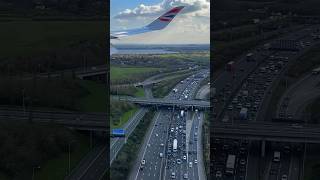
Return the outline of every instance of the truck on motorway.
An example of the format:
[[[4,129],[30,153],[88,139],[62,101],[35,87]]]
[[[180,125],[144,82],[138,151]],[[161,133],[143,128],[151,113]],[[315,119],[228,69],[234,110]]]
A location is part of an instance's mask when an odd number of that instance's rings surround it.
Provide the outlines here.
[[[174,139],[173,142],[173,152],[177,152],[177,139]]]
[[[236,156],[231,154],[229,154],[227,159],[226,168],[226,174],[229,174],[233,175],[234,174],[235,164]]]
[[[274,154],[273,161],[276,162],[280,162],[280,152],[279,151],[275,151]]]
[[[184,110],[181,110],[180,112],[180,116],[183,117],[184,115]]]
[[[226,70],[230,72],[233,71],[234,71],[234,63],[235,65],[234,61],[229,61],[231,62],[228,62],[226,66]]]
[[[179,90],[176,88],[174,88],[173,91],[175,93]]]
[[[239,116],[241,120],[246,120],[247,119],[248,109],[246,108],[241,108]]]

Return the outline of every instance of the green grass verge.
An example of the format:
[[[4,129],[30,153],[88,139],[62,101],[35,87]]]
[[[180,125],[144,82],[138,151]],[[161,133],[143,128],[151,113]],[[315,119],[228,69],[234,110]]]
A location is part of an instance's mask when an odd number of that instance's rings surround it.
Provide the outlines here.
[[[306,107],[306,112],[310,114],[310,119],[308,119],[309,121],[309,123],[313,123],[317,124],[319,123],[320,115],[320,97],[317,98],[311,103]]]
[[[305,167],[304,180],[319,180],[320,174],[320,157],[315,155],[313,156],[307,157],[305,161]]]
[[[35,176],[35,180],[45,180],[43,179],[50,180],[63,180],[66,175],[67,175],[68,171],[68,157],[69,159],[68,153],[64,153],[55,158],[50,160],[43,164],[39,170],[36,170]],[[70,160],[71,167],[71,171],[74,167],[78,166],[77,165],[84,156],[89,152],[90,148],[89,138],[84,135],[79,134],[78,138],[79,142],[79,146],[71,153],[71,162]]]
[[[110,75],[111,81],[113,81],[118,80],[118,81],[126,79],[134,79],[135,77],[138,78],[143,75],[147,75],[145,74],[148,73],[157,72],[161,70],[161,68],[142,67],[119,67],[111,66],[111,70]]]
[[[122,180],[127,179],[128,176],[130,172],[131,168],[135,162],[136,158],[135,154],[136,155],[141,147],[145,135],[147,131],[146,130],[150,125],[155,114],[156,113],[152,110],[151,110],[144,116],[127,141],[127,142],[123,147],[119,153],[117,157],[113,162],[111,166],[110,173],[110,179],[115,180]]]
[[[17,21],[0,22],[0,33],[6,35],[2,37],[1,41],[6,43],[1,43],[0,47],[2,51],[1,50],[0,58],[9,57],[29,56],[31,55],[50,52],[56,49],[61,49],[65,46],[73,42],[78,42],[82,40],[98,40],[105,35],[105,21],[40,21],[22,20]]]
[[[110,105],[110,126],[111,128],[120,127],[127,121],[131,114],[132,112],[132,115],[135,111],[134,110],[138,109],[138,107],[131,103],[114,100],[111,100]]]
[[[120,120],[116,122],[120,122],[119,123],[115,125],[112,121],[110,121],[110,125],[111,129],[118,128],[119,128],[123,127],[125,123],[127,123],[130,118],[139,110],[137,109],[139,108],[135,107],[134,108],[126,112],[119,118]]]
[[[295,78],[300,77],[304,74],[311,71],[313,68],[317,68],[320,64],[320,51],[319,53],[320,44],[318,44],[316,45],[306,52],[300,57],[297,59],[296,63],[291,66],[290,67],[288,70],[288,75]]]
[[[133,95],[136,97],[144,97],[145,95],[144,89],[142,88],[137,88],[137,90],[135,94]]]
[[[80,85],[87,90],[89,94],[86,96],[80,99],[80,110],[86,112],[106,112],[107,106],[107,93],[106,88],[104,84],[100,84],[92,81],[80,81]]]

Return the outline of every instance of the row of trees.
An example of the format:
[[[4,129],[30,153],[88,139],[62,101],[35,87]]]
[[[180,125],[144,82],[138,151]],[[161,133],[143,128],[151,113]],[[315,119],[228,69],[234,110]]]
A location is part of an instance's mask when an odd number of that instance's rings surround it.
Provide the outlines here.
[[[110,98],[110,119],[113,124],[114,125],[118,125],[119,121],[120,121],[120,117],[123,116],[124,113],[136,107],[135,106],[135,105],[131,103],[123,102],[112,100]]]
[[[68,79],[62,79],[64,78],[49,81],[46,79],[17,80],[13,78],[7,77],[0,77],[0,105],[31,106],[49,107],[54,108],[59,108],[73,110],[78,110],[79,99],[87,95],[87,90],[82,87],[76,80]]]
[[[126,144],[123,147],[119,153],[117,157],[113,162],[111,166],[110,173],[110,179],[115,180],[123,180],[128,178],[130,172],[131,166],[132,168],[134,164],[138,153],[144,138],[143,137],[145,136],[147,127],[149,127],[149,126],[152,121],[155,112],[153,111],[148,111],[142,119],[131,135],[128,139]]]
[[[47,73],[64,70],[67,69],[80,68],[84,69],[93,66],[106,64],[105,55],[106,57],[105,49],[104,45],[103,45],[98,42],[75,42],[68,47],[58,49],[60,48],[55,49],[54,52],[49,52],[44,55],[30,55],[14,57],[15,58],[0,59],[0,74],[13,76],[22,75],[26,73],[30,74]]]

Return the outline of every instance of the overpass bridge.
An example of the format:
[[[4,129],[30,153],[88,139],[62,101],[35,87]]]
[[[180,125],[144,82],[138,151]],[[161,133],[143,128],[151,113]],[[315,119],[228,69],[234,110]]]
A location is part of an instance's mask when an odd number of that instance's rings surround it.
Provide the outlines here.
[[[40,109],[34,110],[30,110],[24,111],[24,109],[20,107],[0,107],[0,121],[27,121],[43,123],[51,123],[60,125],[68,127],[79,130],[87,130],[107,132],[107,113],[87,113],[68,111],[60,111],[38,110]]]
[[[143,98],[125,97],[119,97],[119,99],[117,100],[129,102],[143,106],[147,106],[166,107],[173,107],[197,109],[202,110],[206,110],[210,108],[210,103],[209,101],[195,100],[176,100],[157,98]]]
[[[314,125],[290,124],[270,122],[263,122],[229,123],[223,123],[219,122],[211,124],[211,134],[213,137],[222,138],[240,139],[259,140],[264,141],[287,142],[316,143],[320,143],[320,125]]]

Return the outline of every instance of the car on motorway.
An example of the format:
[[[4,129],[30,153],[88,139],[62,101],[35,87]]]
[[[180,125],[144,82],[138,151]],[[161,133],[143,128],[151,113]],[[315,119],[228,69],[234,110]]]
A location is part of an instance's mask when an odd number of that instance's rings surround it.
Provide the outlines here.
[[[176,178],[176,176],[175,172],[172,172],[171,174],[171,178],[174,179]]]
[[[177,159],[177,164],[181,164],[182,160],[181,162],[181,159]]]
[[[216,175],[215,173],[216,178],[221,178],[222,176],[222,172],[220,171],[216,171]]]
[[[244,159],[240,159],[240,163],[241,165],[245,165],[246,164],[246,160]]]
[[[163,153],[159,153],[159,157],[162,158],[163,158]]]
[[[186,173],[183,175],[184,179],[188,179],[188,174]]]
[[[192,162],[189,162],[189,167],[192,168]]]
[[[197,164],[197,159],[196,160],[195,158],[194,163]]]
[[[288,177],[285,173],[283,176],[282,174],[281,180],[288,180]]]

